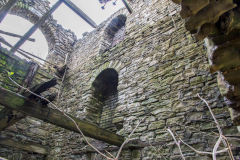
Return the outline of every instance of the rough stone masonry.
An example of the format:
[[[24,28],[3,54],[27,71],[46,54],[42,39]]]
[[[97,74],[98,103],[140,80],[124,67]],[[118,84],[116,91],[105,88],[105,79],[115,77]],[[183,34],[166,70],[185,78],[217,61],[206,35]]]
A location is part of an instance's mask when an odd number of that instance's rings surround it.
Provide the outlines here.
[[[206,49],[202,41],[198,41],[184,28],[184,22],[179,15],[180,8],[169,0],[133,0],[129,2],[134,11],[130,16],[125,8],[117,12],[90,33],[85,33],[83,38],[76,42],[67,64],[69,68],[64,83],[59,105],[63,110],[75,116],[86,120],[125,137],[128,136],[141,119],[145,118],[136,130],[132,137],[148,144],[140,148],[123,150],[121,160],[140,160],[181,159],[179,151],[172,138],[166,131],[169,128],[187,143],[198,150],[211,152],[218,138],[216,126],[205,104],[197,97],[197,93],[203,96],[209,103],[225,135],[236,135],[238,131],[231,121],[227,107],[218,89],[216,75],[209,72],[209,65],[206,53]],[[104,158],[90,149],[79,134],[46,124],[45,129],[49,131],[44,141],[50,148],[50,152],[45,159],[99,160]],[[211,156],[197,154],[186,146],[182,144],[183,153],[187,160],[203,160],[211,159]],[[112,146],[93,139],[88,140],[99,149],[108,150]],[[228,159],[227,154],[220,154],[217,158],[223,160]],[[237,147],[238,141],[229,139],[232,146]],[[111,154],[116,154],[117,150],[111,150]],[[238,152],[233,154],[238,158]]]
[[[125,9],[121,10],[113,15],[92,32],[86,33],[84,37],[77,42],[72,53],[68,64],[70,69],[67,74],[61,99],[61,107],[70,113],[76,116],[92,122],[102,127],[102,117],[107,117],[112,125],[108,126],[112,131],[127,137],[136,125],[142,118],[147,117],[137,129],[133,137],[150,144],[140,149],[125,150],[122,159],[165,159],[180,159],[179,152],[170,135],[165,131],[169,127],[189,144],[201,150],[207,151],[211,151],[216,141],[217,136],[210,132],[216,131],[216,126],[206,106],[197,96],[198,93],[205,97],[210,104],[221,126],[226,134],[236,134],[237,130],[230,120],[229,113],[217,86],[216,75],[210,74],[206,53],[206,49],[202,41],[196,41],[184,27],[184,20],[181,19],[178,13],[180,8],[169,1],[165,0],[138,0],[130,3],[134,11],[130,16]],[[99,155],[83,148],[87,145],[80,139],[74,139],[79,136],[61,130],[58,135],[54,130],[53,149],[51,156],[69,159],[104,159]],[[186,146],[183,146],[183,152],[187,159],[211,159],[211,157],[198,155]],[[110,87],[114,87],[114,84],[109,84],[109,81],[115,82],[117,78],[117,91],[108,91],[105,89]],[[108,94],[114,95],[117,93],[117,103],[116,98],[112,98],[113,105],[105,106],[109,102],[109,98]],[[92,143],[101,148],[109,148],[105,145],[92,139]],[[123,40],[114,46],[111,45],[116,35]],[[123,21],[121,17],[125,17],[124,28],[124,35],[119,36]],[[227,160],[227,156],[223,154],[218,158]],[[237,145],[237,142],[232,141],[233,145]],[[99,89],[97,86],[103,86],[108,85]]]

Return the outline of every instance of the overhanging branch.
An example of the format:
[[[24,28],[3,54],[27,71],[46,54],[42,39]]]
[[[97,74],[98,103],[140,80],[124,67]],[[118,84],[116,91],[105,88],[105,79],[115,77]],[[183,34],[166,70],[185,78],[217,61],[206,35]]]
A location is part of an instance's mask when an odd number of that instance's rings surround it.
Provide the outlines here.
[[[17,141],[6,138],[0,138],[0,143],[1,145],[5,145],[10,147],[17,148],[28,151],[41,154],[47,155],[48,153],[49,148],[45,146],[43,146],[39,144],[31,142],[24,142],[26,143],[17,142]]]
[[[53,109],[30,100],[16,93],[7,90],[2,88],[0,88],[0,104],[6,107],[11,109],[16,110],[25,114],[42,120],[46,122],[51,123],[55,125],[75,132],[78,132],[78,130],[73,122],[73,121],[66,117],[63,113],[56,109]],[[85,135],[92,138],[103,141],[110,144],[119,146],[123,143],[124,139],[123,137],[106,130],[102,129],[97,126],[69,115],[76,123]]]
[[[20,120],[26,117],[25,116],[25,115],[20,112],[18,112],[9,108],[5,108],[0,111],[0,131],[1,131],[14,124]],[[56,85],[57,84],[57,80],[54,78],[49,81],[45,82],[42,83],[37,85],[30,89],[33,92],[37,94],[40,94],[50,88]],[[33,99],[38,100],[41,102],[47,104],[44,100],[41,99],[39,100],[39,98],[27,92],[22,94],[25,95],[23,96]]]

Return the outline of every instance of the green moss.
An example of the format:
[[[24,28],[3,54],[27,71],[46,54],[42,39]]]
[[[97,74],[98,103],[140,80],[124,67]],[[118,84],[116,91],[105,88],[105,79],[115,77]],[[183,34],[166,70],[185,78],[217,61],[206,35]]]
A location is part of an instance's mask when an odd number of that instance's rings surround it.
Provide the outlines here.
[[[9,79],[7,75],[7,72],[14,72],[14,76],[12,76],[13,79],[21,85],[27,73],[30,66],[30,64],[26,61],[19,58],[17,56],[11,55],[5,50],[1,48],[0,49],[0,76],[1,74],[0,79],[1,83],[0,86],[10,90],[12,91],[16,91],[16,87],[17,88]]]
[[[24,102],[24,99],[22,98],[17,97],[13,96],[10,96],[6,98],[9,104],[9,105],[13,106],[17,106],[15,107],[19,106],[23,106]]]

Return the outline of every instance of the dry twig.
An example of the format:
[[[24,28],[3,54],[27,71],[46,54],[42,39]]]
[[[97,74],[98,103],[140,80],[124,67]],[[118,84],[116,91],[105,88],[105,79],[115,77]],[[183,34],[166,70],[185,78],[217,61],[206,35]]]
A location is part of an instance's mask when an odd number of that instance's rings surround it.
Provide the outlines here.
[[[214,146],[212,153],[212,156],[213,160],[216,160],[216,154],[218,153],[216,153],[219,146],[222,140],[222,136],[219,136],[219,137],[215,145]]]
[[[187,146],[192,150],[198,154],[205,154],[212,155],[213,160],[217,160],[216,159],[217,154],[225,152],[228,152],[229,156],[230,156],[231,160],[235,160],[234,159],[232,152],[231,147],[226,137],[224,136],[220,126],[216,118],[211,109],[211,108],[207,102],[207,101],[197,94],[197,95],[207,106],[209,110],[211,115],[213,118],[219,133],[218,139],[214,146],[213,150],[212,152],[208,152],[202,151],[197,150],[188,144],[184,142],[180,137],[178,142],[173,133],[170,129],[167,129],[167,130],[171,135],[174,140],[175,144],[178,146],[182,159],[185,159],[182,153],[181,147],[180,146],[180,142]],[[217,151],[221,143],[222,142],[226,148],[223,149],[219,151]]]
[[[158,148],[154,146],[149,142],[148,143],[149,145],[154,148],[157,153],[159,153],[160,157],[162,157],[166,160],[168,159],[166,157],[160,153],[160,151],[163,147],[165,144],[160,146],[159,148],[158,146]]]
[[[8,75],[8,77],[14,84],[30,93],[48,102],[52,107],[52,108],[57,110],[61,112],[61,113],[72,121],[78,130],[79,132],[82,136],[88,145],[92,148],[98,153],[104,157],[109,160],[113,160],[113,159],[107,156],[96,148],[96,147],[91,144],[81,130],[78,126],[75,120],[73,119],[69,116],[63,111],[58,108],[55,104],[51,102],[47,99],[29,90],[29,89],[22,86],[16,82],[10,77]]]
[[[178,142],[175,137],[172,131],[170,131],[172,130],[168,128],[167,130],[170,134],[174,140],[174,141],[178,148],[181,156],[183,160],[185,160],[185,158],[182,152],[180,144],[180,141]]]
[[[228,147],[228,153],[231,159],[232,160],[234,160],[233,154],[230,146],[228,145],[229,143],[226,137],[224,138],[226,139],[222,138],[223,134],[223,133],[219,124],[214,114],[211,109],[211,108],[206,100],[203,98],[198,94],[197,95],[207,106],[209,110],[212,117],[213,118],[219,133],[219,140],[220,138],[222,142],[227,149]],[[214,148],[217,147],[216,144],[217,146],[217,142],[214,147]]]
[[[124,146],[125,145],[131,140],[132,139],[130,139],[133,134],[138,127],[141,123],[144,119],[145,121],[145,116],[143,119],[139,121],[139,122],[136,126],[132,131],[128,137],[123,143],[120,148],[118,152],[115,160],[119,160],[118,159]]]
[[[191,149],[198,154],[201,154],[206,155],[204,154],[212,155],[212,152],[210,152],[200,151],[194,148],[185,142],[180,138],[179,140],[185,145],[189,147]],[[225,152],[229,149],[227,148],[224,149],[216,152],[217,154]]]
[[[8,75],[8,77],[14,84],[30,93],[46,101],[52,106],[53,106],[52,108],[57,110],[61,112],[61,113],[72,121],[75,125],[79,132],[82,136],[83,138],[90,147],[92,148],[98,153],[104,157],[108,160],[118,160],[122,151],[123,147],[132,139],[130,139],[133,134],[138,127],[145,118],[145,117],[141,120],[139,122],[136,126],[132,131],[128,137],[123,143],[120,148],[116,157],[114,157],[111,153],[107,152],[111,157],[109,157],[103,153],[90,143],[87,138],[83,133],[79,127],[78,126],[75,120],[73,119],[69,116],[63,111],[58,108],[55,104],[51,102],[47,99],[29,90],[29,89],[22,86],[16,82],[10,77]]]

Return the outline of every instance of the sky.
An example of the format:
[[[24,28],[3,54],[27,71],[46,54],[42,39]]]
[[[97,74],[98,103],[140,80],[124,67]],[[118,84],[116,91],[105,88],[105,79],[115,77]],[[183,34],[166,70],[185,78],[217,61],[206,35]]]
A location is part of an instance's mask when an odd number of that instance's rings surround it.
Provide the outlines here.
[[[105,9],[101,9],[102,4],[100,4],[98,0],[70,0],[85,13],[98,25],[109,17],[114,13],[124,6],[121,0],[117,1],[116,5],[113,5],[110,1],[105,7]],[[62,25],[66,29],[73,31],[76,35],[78,39],[81,38],[83,33],[92,31],[94,29],[77,15],[69,8],[64,4],[62,3],[60,7],[53,13],[53,18],[57,20],[57,23]],[[0,25],[0,30],[6,31],[21,35],[24,35],[33,24],[26,20],[20,17],[8,14],[5,18]],[[48,53],[48,47],[47,42],[41,31],[39,29],[30,37],[35,39],[35,42],[26,41],[20,48],[31,53],[36,55],[44,59],[45,59]],[[1,34],[0,35],[13,46],[20,38],[15,38]],[[58,1],[56,0],[50,0],[51,6]]]
[[[0,25],[0,30],[6,31],[9,32],[21,35],[23,35],[29,30],[32,25],[30,22],[20,17],[8,14],[5,18]],[[41,31],[39,29],[30,37],[35,39],[35,42],[27,41],[23,44],[20,48],[26,51],[45,59],[48,53],[48,45],[46,40]],[[10,36],[7,36],[3,34],[0,34],[1,38],[2,37],[9,43],[13,46],[15,44],[16,44],[19,39],[20,38],[14,38]],[[10,51],[10,48],[4,45],[1,46],[5,46],[3,47],[8,48]],[[21,57],[23,57],[18,54],[17,55]]]
[[[109,17],[114,13],[124,6],[121,0],[118,0],[115,6],[110,1],[105,7],[105,9],[101,9],[102,4],[100,4],[98,0],[70,0],[77,6],[85,13],[98,25]],[[62,24],[64,28],[70,28],[76,34],[78,38],[80,38],[84,32],[88,31],[88,32],[94,29],[83,20],[69,8],[66,5],[62,4],[61,5],[53,14],[53,17],[58,20],[58,23]],[[51,0],[51,5],[58,1],[56,0]]]

